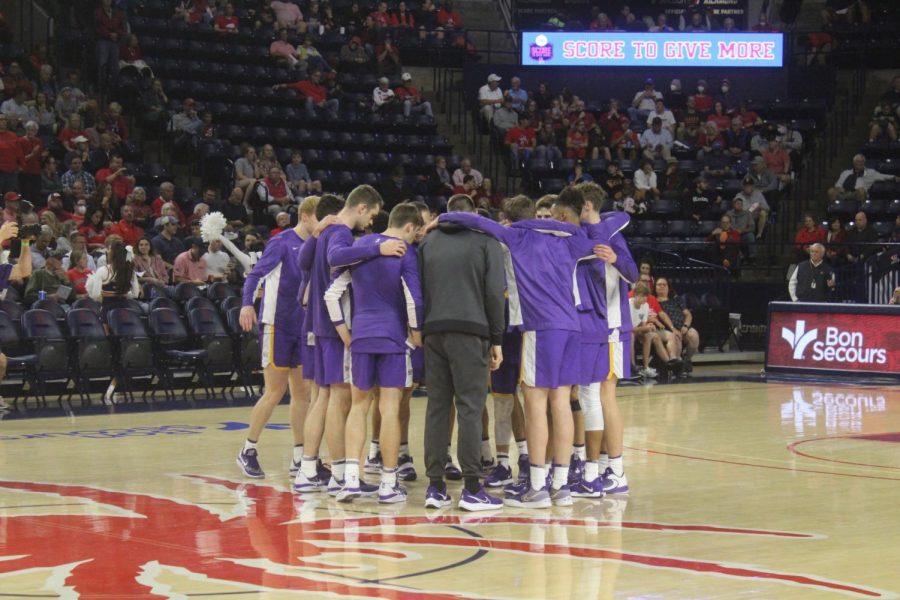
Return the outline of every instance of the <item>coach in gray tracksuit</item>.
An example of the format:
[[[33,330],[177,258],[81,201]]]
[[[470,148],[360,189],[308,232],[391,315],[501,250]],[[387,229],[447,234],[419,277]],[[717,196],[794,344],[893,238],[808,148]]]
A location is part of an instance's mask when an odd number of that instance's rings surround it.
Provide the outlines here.
[[[425,432],[425,462],[430,483],[444,489],[443,477],[449,443],[449,414],[455,395],[458,426],[458,456],[466,487],[472,493],[478,493],[481,468],[482,415],[488,391],[489,369],[498,367],[502,357],[500,349],[504,327],[505,280],[503,254],[499,243],[486,235],[452,226],[443,225],[426,237],[419,247],[419,265],[425,307],[423,328],[428,398]],[[476,212],[469,196],[459,195],[449,199],[448,211]]]

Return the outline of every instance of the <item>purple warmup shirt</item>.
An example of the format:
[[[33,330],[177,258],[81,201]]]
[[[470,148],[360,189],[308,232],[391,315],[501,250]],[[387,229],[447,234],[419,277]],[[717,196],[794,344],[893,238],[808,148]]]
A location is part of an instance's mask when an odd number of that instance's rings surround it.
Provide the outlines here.
[[[259,321],[264,324],[273,325],[281,329],[296,331],[299,336],[304,317],[304,311],[298,297],[304,286],[304,276],[299,266],[298,257],[304,242],[292,228],[271,239],[267,244],[259,260],[247,276],[243,288],[242,306],[252,306],[254,295],[261,280],[264,292],[259,311]]]

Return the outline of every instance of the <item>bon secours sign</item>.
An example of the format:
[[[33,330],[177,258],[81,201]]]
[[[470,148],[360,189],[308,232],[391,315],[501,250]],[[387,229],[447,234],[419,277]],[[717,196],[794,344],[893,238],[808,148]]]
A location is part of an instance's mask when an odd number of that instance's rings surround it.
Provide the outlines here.
[[[642,67],[781,67],[783,63],[783,34],[755,33],[733,34],[697,33],[541,32],[522,32],[522,64],[526,66],[566,66],[599,67],[623,66]]]

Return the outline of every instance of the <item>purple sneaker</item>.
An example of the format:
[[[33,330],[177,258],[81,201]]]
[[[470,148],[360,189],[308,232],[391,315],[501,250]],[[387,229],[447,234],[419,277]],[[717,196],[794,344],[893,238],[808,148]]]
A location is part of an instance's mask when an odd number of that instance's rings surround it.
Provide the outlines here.
[[[453,463],[452,458],[448,457],[444,470],[444,475],[447,480],[458,481],[462,479],[462,475],[461,471],[458,466]]]
[[[582,479],[569,489],[573,497],[584,498],[600,498],[604,496],[603,485],[602,478],[598,477],[591,482],[586,482],[582,476]]]
[[[567,485],[572,486],[581,480],[584,472],[585,461],[579,459],[573,455],[570,461]]]
[[[494,457],[489,460],[482,459],[481,464],[482,476],[487,476],[494,468],[498,463]]]
[[[616,475],[613,471],[611,467],[608,467],[602,476],[603,484],[603,489],[606,494],[627,494],[629,491],[629,487],[627,479],[624,473],[621,475]]]
[[[553,506],[572,506],[573,502],[571,494],[568,485],[565,485],[558,489],[550,487],[550,496]]]
[[[310,478],[308,478],[302,471],[298,472],[293,485],[293,490],[298,493],[304,494],[309,493],[316,493],[325,491],[326,487],[326,482],[317,476]]]
[[[265,475],[259,464],[257,450],[252,448],[246,450],[242,450],[236,460],[237,464],[241,469],[245,476],[252,478],[264,478]]]
[[[472,493],[467,490],[463,489],[458,505],[458,508],[472,512],[481,511],[496,510],[503,507],[503,501],[488,494],[482,485],[477,493]]]
[[[367,474],[380,474],[383,465],[380,450],[374,458],[367,458],[364,467],[364,472]]]
[[[504,487],[504,494],[508,496],[515,496],[525,492],[529,488],[530,484],[530,478],[525,478],[527,479],[517,481],[517,482],[509,484]]]
[[[379,485],[370,484],[360,479],[360,495],[363,497],[372,497],[378,495],[379,489]]]
[[[443,508],[448,506],[452,503],[452,499],[447,492],[446,489],[442,491],[430,484],[426,491],[425,506],[427,508]]]
[[[551,496],[548,490],[548,485],[539,490],[534,490],[529,486],[524,492],[505,498],[504,503],[509,506],[519,508],[530,508],[539,509],[548,508],[552,506]]]
[[[345,486],[345,482],[343,479],[339,480],[332,475],[328,481],[326,489],[328,495],[333,496],[337,496]]]
[[[527,454],[519,455],[517,466],[518,464],[518,481],[521,482],[528,479],[530,474],[530,467],[529,458]]]
[[[490,471],[485,480],[484,485],[489,488],[501,487],[513,483],[513,480],[511,468],[499,463]]]
[[[413,458],[408,455],[403,455],[399,457],[398,463],[397,474],[398,480],[406,482],[411,481],[415,481],[417,478],[417,474],[413,462]]]
[[[345,484],[343,488],[338,491],[335,495],[337,501],[340,502],[348,503],[361,496],[361,490],[359,484],[355,485]]]
[[[383,484],[379,487],[378,494],[378,502],[382,504],[391,504],[405,502],[407,499],[407,492],[405,488],[398,484],[394,485],[393,487],[387,484]]]
[[[331,472],[330,468],[324,465],[321,460],[317,460],[317,473],[319,478],[323,481],[328,481],[331,477]]]

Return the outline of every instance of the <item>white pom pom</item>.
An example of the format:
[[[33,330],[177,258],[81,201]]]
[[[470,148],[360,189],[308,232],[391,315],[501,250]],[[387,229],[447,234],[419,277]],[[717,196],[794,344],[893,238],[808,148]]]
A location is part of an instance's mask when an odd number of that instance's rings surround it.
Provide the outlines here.
[[[203,241],[208,243],[214,240],[220,239],[223,232],[227,224],[227,222],[223,214],[219,212],[212,212],[205,215],[201,218],[201,237]]]

